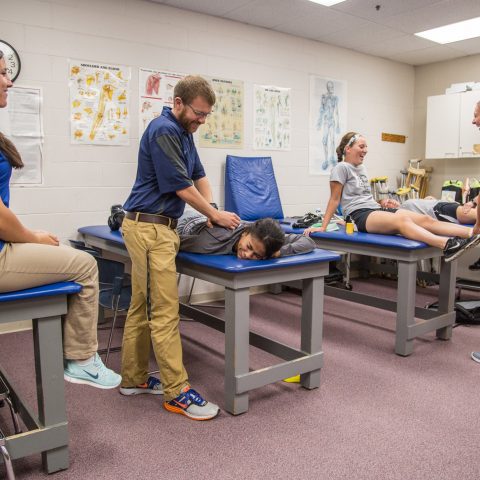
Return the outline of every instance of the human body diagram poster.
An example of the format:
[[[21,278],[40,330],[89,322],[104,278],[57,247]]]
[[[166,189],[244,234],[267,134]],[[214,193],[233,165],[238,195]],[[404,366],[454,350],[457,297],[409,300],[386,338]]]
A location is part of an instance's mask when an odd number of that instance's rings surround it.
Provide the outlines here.
[[[160,115],[164,106],[172,107],[174,99],[173,93],[175,85],[185,76],[185,74],[141,68],[139,70],[139,136],[140,138],[151,120],[152,120]]]
[[[206,120],[205,124],[200,127],[199,132],[199,143],[200,147],[226,148],[243,148],[244,134],[244,83],[240,81],[207,77],[216,95],[216,102],[211,115]]]
[[[273,86],[268,86],[254,85],[254,149],[282,150],[290,150],[291,146],[291,89]]]
[[[69,80],[71,111],[71,142],[75,144],[114,145],[129,145],[130,130],[129,97],[130,93],[129,86],[132,70],[128,67],[73,60],[69,62],[70,74]]]
[[[346,130],[347,104],[347,87],[346,82],[310,75],[310,104],[309,127],[309,174],[329,175],[331,170],[337,163],[336,147],[340,141],[342,135]]]

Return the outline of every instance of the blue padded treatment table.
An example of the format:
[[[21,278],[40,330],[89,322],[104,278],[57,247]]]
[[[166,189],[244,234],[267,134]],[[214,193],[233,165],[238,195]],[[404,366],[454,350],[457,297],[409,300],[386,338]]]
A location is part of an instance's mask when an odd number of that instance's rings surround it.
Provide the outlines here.
[[[455,321],[454,303],[457,262],[444,263],[442,250],[417,241],[407,239],[398,235],[387,235],[358,232],[346,235],[345,230],[341,225],[340,230],[333,232],[315,232],[311,236],[319,247],[358,255],[396,260],[398,264],[398,277],[397,298],[396,302],[369,295],[353,292],[330,286],[325,286],[325,294],[347,300],[395,312],[397,313],[396,324],[395,353],[406,357],[413,352],[413,342],[414,338],[435,330],[438,338],[445,340],[451,339],[452,327]],[[417,261],[442,256],[439,280],[439,304],[438,311],[415,307],[417,268]],[[303,229],[295,229],[290,226],[282,225],[283,229],[288,233],[301,233]]]
[[[37,393],[38,417],[26,406],[13,387],[12,382],[6,375],[4,370],[0,365],[0,373],[10,391],[10,397],[28,431],[12,435],[6,437],[6,447],[12,459],[19,458],[41,452],[43,467],[48,474],[68,468],[68,437],[63,372],[63,350],[61,316],[67,313],[67,295],[77,293],[81,290],[81,286],[73,282],[59,282],[56,283],[14,292],[0,293],[0,323],[6,323],[32,319]]]
[[[329,262],[340,259],[337,254],[319,249],[308,254],[267,260],[242,260],[232,255],[208,255],[180,252],[177,257],[177,272],[225,287],[225,321],[191,305],[180,304],[180,313],[225,333],[225,409],[235,415],[248,411],[248,391],[301,373],[301,385],[309,390],[320,386],[320,370],[323,365],[322,341],[324,276],[328,274]],[[249,287],[295,280],[303,281],[301,324],[301,348],[297,349],[249,331]],[[87,226],[79,229],[86,244],[129,261],[128,254],[120,232],[111,232],[109,226]],[[249,344],[286,360],[275,365],[255,371],[249,371]]]

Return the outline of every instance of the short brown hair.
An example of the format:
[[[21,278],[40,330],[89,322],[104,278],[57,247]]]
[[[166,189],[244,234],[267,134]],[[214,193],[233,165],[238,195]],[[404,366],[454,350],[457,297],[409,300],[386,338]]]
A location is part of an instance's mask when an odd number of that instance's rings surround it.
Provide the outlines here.
[[[202,97],[212,107],[216,101],[216,97],[214,92],[207,80],[199,76],[190,75],[185,77],[177,83],[174,89],[174,97],[179,97],[184,104],[189,104],[198,96]]]

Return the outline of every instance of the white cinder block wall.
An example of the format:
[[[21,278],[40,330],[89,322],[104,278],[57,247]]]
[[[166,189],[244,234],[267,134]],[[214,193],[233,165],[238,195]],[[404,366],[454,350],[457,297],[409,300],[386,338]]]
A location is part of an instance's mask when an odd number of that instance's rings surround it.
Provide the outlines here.
[[[413,67],[272,31],[140,0],[19,0],[1,3],[0,37],[13,45],[21,54],[22,70],[17,84],[43,87],[45,143],[43,163],[44,185],[24,188],[13,187],[11,206],[27,226],[54,231],[64,240],[75,237],[77,226],[105,223],[110,205],[123,202],[130,191],[135,175],[138,140],[137,123],[138,67],[193,73],[243,80],[245,88],[245,145],[243,150],[203,149],[199,152],[213,187],[215,200],[223,206],[223,180],[225,156],[229,153],[244,155],[272,155],[285,215],[299,215],[318,207],[325,208],[329,193],[328,177],[308,175],[309,73],[347,81],[348,101],[348,129],[360,131],[368,137],[370,151],[367,162],[370,176],[385,175],[394,180],[411,156],[415,75]],[[131,66],[132,70],[131,93],[131,142],[129,147],[72,146],[69,140],[69,111],[68,62],[69,58]],[[292,151],[253,151],[253,117],[252,92],[254,83],[292,88]],[[381,142],[381,132],[407,135],[407,144]]]

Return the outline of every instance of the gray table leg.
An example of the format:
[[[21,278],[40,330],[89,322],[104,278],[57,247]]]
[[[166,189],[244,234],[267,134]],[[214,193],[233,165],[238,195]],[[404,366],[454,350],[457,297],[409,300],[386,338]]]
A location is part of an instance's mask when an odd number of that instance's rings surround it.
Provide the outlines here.
[[[415,307],[416,285],[416,277],[417,265],[416,261],[410,262],[398,261],[397,306],[396,333],[395,349],[395,353],[402,356],[409,356],[413,351],[413,339],[408,339],[408,327],[415,323]]]
[[[457,261],[445,263],[442,256],[441,263],[439,293],[439,301],[438,310],[439,314],[453,312],[455,300],[455,288],[457,265]],[[452,325],[435,330],[438,339],[449,340],[452,336]]]
[[[225,290],[225,409],[229,412],[235,415],[243,413],[248,410],[248,393],[236,395],[236,376],[248,373],[249,369],[249,288],[234,290],[227,288]]]
[[[67,422],[66,414],[65,393],[63,375],[63,352],[61,322],[61,316],[55,316],[33,321],[33,333],[37,391],[39,422],[45,426],[49,426]],[[69,465],[68,445],[41,453],[44,470],[49,474],[59,470],[67,469]]]
[[[323,322],[324,286],[324,277],[303,280],[302,301],[301,334],[301,350],[307,353],[315,353],[320,352],[322,348]],[[301,375],[301,385],[309,390],[320,387],[320,369]]]

